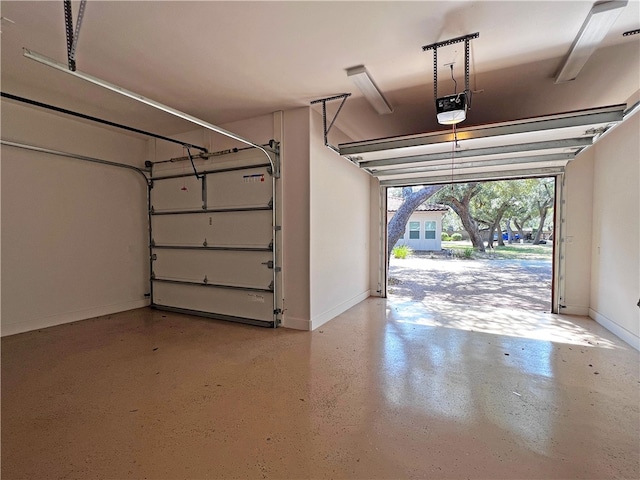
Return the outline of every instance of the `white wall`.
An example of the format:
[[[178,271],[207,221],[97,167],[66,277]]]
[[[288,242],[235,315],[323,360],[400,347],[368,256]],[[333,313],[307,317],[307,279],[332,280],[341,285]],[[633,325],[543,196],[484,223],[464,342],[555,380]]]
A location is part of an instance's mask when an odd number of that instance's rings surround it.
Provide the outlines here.
[[[594,147],[594,178],[591,269],[591,289],[590,316],[640,350],[640,309],[637,305],[640,294],[640,147],[638,137],[640,129],[640,114],[636,113],[602,138]]]
[[[311,329],[310,284],[310,153],[309,145],[310,137],[309,125],[310,120],[308,107],[284,112],[284,133],[282,159],[283,219],[283,262],[284,302],[283,326],[305,330]]]
[[[387,221],[385,211],[387,207],[382,205],[386,197],[386,189],[382,189],[379,181],[376,177],[370,176],[369,182],[370,186],[370,254],[369,258],[370,266],[370,294],[373,296],[382,296],[385,289],[383,285],[386,275],[384,271],[386,268],[386,229]]]
[[[1,254],[2,286],[1,335],[7,335],[144,306],[148,303],[144,296],[148,289],[148,267],[146,205],[146,184],[142,176],[132,171],[2,146],[2,250]],[[145,160],[146,144],[144,140],[30,107],[3,100],[1,116],[3,139],[140,166]]]
[[[310,223],[311,325],[314,329],[368,297],[370,293],[370,176],[353,164],[326,147],[324,143],[321,116],[316,112],[310,110],[311,119],[310,194]],[[332,129],[330,140],[335,144],[350,140]]]
[[[591,272],[591,262],[585,260],[591,257],[591,243],[593,191],[593,161],[594,148],[589,148],[574,159],[566,167],[564,183],[565,216],[564,233],[565,242],[564,249],[564,269],[561,273],[564,277],[564,294],[560,302],[566,308],[561,308],[559,313],[587,316],[589,312]]]

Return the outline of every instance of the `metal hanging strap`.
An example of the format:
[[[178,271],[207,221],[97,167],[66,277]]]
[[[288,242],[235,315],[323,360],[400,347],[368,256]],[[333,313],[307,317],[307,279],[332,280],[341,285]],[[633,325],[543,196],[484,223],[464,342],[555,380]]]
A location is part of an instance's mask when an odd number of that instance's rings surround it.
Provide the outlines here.
[[[65,26],[67,46],[68,64],[69,71],[76,71],[76,66],[75,55],[83,17],[86,5],[86,0],[81,0],[78,15],[76,27],[74,32],[71,0],[63,0],[64,8]]]
[[[437,49],[441,47],[452,45],[463,42],[465,43],[465,93],[469,96],[469,41],[479,37],[479,32],[470,34],[439,42],[428,45],[422,47],[422,51],[433,50],[434,72],[434,99],[437,103],[438,94],[437,93],[437,80],[438,76],[437,71]]]

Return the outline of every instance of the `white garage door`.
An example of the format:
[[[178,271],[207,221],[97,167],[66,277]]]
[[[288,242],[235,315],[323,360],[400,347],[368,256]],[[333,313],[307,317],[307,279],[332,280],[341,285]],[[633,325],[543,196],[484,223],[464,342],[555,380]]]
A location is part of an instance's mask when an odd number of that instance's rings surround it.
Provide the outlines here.
[[[276,208],[276,180],[271,174],[272,166],[262,151],[248,149],[196,161],[195,167],[187,160],[153,163],[152,174],[153,184],[150,197],[150,224],[152,307],[263,326],[277,326],[278,320],[277,291],[278,286]],[[278,161],[274,150],[270,161]]]
[[[397,186],[446,184],[450,183],[554,176],[561,177],[568,162],[584,149],[591,145],[605,132],[624,119],[626,105],[622,104],[523,120],[446,130],[423,134],[340,144],[338,152],[379,179],[383,192],[389,187]],[[562,182],[555,182],[560,188],[556,188],[556,225],[559,229],[554,234],[554,270],[552,311],[559,311],[564,292],[563,235],[562,224],[564,220]],[[387,285],[386,224],[386,194],[381,195],[380,230],[381,245],[379,278],[381,291],[386,292]]]
[[[621,121],[626,105],[617,105],[529,119],[471,127],[460,127],[454,134],[452,129],[423,134],[349,143],[339,145],[339,153],[380,179],[381,186],[396,186],[434,184],[546,176],[561,174],[567,163],[609,128]]]

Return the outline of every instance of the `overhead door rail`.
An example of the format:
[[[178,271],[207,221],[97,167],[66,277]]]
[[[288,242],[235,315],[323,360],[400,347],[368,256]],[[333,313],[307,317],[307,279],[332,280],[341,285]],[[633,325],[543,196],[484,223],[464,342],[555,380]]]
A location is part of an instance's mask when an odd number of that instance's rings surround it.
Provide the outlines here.
[[[279,178],[280,174],[279,162],[275,162],[264,147],[248,140],[236,134],[186,113],[113,84],[93,76],[76,70],[74,71],[69,70],[67,66],[57,61],[33,51],[25,49],[23,55],[27,58],[31,59],[65,73],[124,96],[162,111],[232,139],[261,151],[267,157],[272,169],[274,178]]]
[[[1,97],[4,98],[57,112],[110,126],[166,141],[180,145],[185,148],[193,148],[202,151],[204,154],[208,152],[207,148],[178,140],[157,134],[132,127],[102,119],[82,113],[69,110],[63,108],[29,99],[5,92],[0,92]]]

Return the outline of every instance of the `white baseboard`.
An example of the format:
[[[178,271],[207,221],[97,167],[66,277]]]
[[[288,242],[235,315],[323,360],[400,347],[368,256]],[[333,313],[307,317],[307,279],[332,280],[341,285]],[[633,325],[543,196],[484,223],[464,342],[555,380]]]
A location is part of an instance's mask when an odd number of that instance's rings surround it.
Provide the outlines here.
[[[591,318],[624,341],[636,349],[640,351],[640,338],[633,333],[601,314],[589,308],[589,317]]]
[[[294,329],[307,331],[311,330],[311,321],[307,319],[293,317],[289,316],[284,313],[282,321],[282,327]]]
[[[62,313],[40,318],[36,318],[26,321],[6,324],[2,324],[0,331],[0,336],[7,336],[73,322],[121,312],[138,308],[146,307],[150,303],[148,299],[144,299],[97,307],[73,312]]]
[[[586,306],[581,306],[567,305],[563,308],[561,308],[559,313],[562,314],[581,316],[589,316],[589,308]]]
[[[311,319],[311,330],[314,330],[357,304],[370,297],[370,291],[368,290],[342,303]]]

